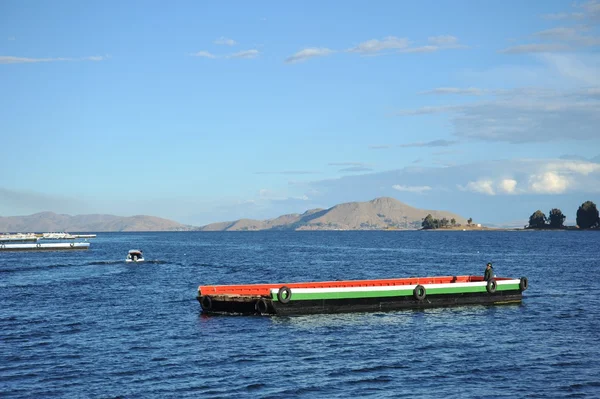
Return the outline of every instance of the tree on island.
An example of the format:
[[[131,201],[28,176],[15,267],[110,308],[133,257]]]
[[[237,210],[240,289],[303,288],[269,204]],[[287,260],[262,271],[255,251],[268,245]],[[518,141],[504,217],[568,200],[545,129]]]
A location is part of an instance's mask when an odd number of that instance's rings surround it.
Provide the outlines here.
[[[580,229],[586,229],[600,226],[600,221],[599,212],[597,208],[595,203],[591,201],[586,201],[581,205],[577,211],[576,218],[576,222]]]
[[[422,224],[422,228],[425,229],[434,229],[438,228],[439,224],[439,220],[432,218],[434,217],[430,214],[429,214],[423,219]]]
[[[450,221],[450,223],[452,226],[456,226],[456,219],[454,218],[453,217]]]
[[[545,215],[541,210],[537,210],[530,216],[529,221],[529,228],[542,228],[546,227],[546,223],[547,219]]]
[[[566,217],[562,212],[561,210],[557,208],[553,208],[549,213],[548,219],[549,223],[550,228],[564,228],[564,221]],[[530,222],[531,224],[531,220],[530,218]]]
[[[473,218],[469,218],[467,221],[467,224],[470,226],[473,220],[471,219]]]

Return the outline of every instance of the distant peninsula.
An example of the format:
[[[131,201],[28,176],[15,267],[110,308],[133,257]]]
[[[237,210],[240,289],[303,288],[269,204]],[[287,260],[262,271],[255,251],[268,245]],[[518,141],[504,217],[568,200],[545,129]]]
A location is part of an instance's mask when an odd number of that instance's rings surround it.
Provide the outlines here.
[[[430,215],[437,219],[455,220],[459,224],[467,224],[467,219],[459,215],[445,211],[419,209],[408,205],[391,197],[382,197],[365,202],[351,202],[339,204],[327,209],[312,209],[300,214],[289,214],[266,220],[240,219],[233,221],[214,223],[199,227],[181,224],[174,221],[153,216],[141,215],[126,217],[102,214],[80,215],[73,216],[48,212],[42,212],[27,216],[0,217],[0,233],[13,232],[104,232],[163,231],[248,231],[281,230],[301,231],[308,230],[421,230],[423,219]]]

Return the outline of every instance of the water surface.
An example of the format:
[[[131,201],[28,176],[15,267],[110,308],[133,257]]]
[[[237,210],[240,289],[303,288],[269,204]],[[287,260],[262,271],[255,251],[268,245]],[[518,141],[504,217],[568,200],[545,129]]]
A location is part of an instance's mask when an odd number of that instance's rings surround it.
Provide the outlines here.
[[[0,253],[0,398],[49,398],[282,397],[450,397],[600,397],[600,284],[596,274],[600,265],[600,234],[595,232],[258,232],[100,233],[86,252]],[[195,294],[199,284],[231,284],[442,275],[483,274],[486,261],[493,261],[497,276],[528,277],[530,286],[521,305],[483,307],[477,306],[378,313],[284,317],[202,315]],[[128,249],[143,248],[146,264],[125,264]]]

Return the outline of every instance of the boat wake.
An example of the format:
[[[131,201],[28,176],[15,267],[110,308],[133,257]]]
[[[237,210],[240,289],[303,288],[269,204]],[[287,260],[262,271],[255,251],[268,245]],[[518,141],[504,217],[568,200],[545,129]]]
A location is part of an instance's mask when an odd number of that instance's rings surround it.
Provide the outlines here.
[[[70,267],[77,266],[77,264],[65,263],[67,264],[58,264],[44,265],[29,267],[10,268],[6,269],[0,269],[0,273],[10,273],[25,272],[41,270],[53,269]]]
[[[122,261],[96,261],[88,262],[87,265],[108,265],[121,264],[125,262],[121,260]]]
[[[111,261],[98,261],[88,262],[87,265],[112,265],[123,264],[127,263],[123,260],[115,260]],[[160,260],[143,260],[145,261],[137,262],[129,262],[129,265],[133,263],[142,265],[145,264],[167,264],[168,262]]]

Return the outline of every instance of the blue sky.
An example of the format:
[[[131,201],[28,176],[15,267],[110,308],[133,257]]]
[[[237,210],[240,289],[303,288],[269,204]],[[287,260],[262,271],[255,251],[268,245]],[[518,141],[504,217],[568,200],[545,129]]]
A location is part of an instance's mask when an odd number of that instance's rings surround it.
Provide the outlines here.
[[[101,213],[122,215],[149,214],[196,225],[242,218],[266,218],[389,195],[418,208],[449,210],[483,223],[521,223],[535,211],[560,207],[572,224],[578,206],[588,199],[600,203],[600,1],[481,1],[207,2],[38,2],[4,1],[0,3],[0,160],[0,216],[24,215],[47,210],[65,214]]]

